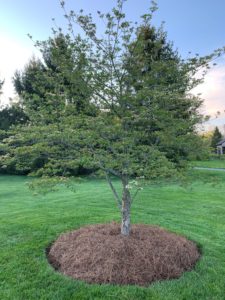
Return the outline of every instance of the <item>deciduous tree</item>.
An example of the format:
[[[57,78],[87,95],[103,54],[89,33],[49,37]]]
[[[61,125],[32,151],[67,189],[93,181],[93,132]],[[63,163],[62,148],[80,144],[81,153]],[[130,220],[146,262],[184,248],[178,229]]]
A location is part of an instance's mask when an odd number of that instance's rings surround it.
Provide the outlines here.
[[[89,143],[86,147],[88,153],[92,155],[93,159],[104,172],[115,197],[121,210],[122,218],[121,231],[122,235],[129,235],[130,229],[130,210],[132,201],[131,190],[131,180],[138,178],[153,178],[170,176],[178,171],[193,149],[194,142],[197,138],[195,130],[196,124],[200,122],[202,118],[198,110],[202,102],[198,97],[193,96],[190,92],[201,80],[193,76],[202,68],[207,67],[211,59],[221,53],[222,49],[217,50],[213,54],[206,57],[194,57],[185,61],[178,56],[177,52],[172,49],[172,45],[166,41],[166,35],[161,27],[158,31],[152,24],[152,15],[157,8],[154,1],[149,13],[142,16],[142,23],[136,27],[130,22],[126,20],[123,10],[124,0],[117,0],[117,7],[113,9],[111,13],[105,14],[99,12],[99,16],[106,23],[105,38],[98,38],[97,29],[91,15],[84,15],[82,11],[78,14],[73,11],[69,14],[65,13],[71,29],[74,22],[78,23],[84,31],[91,45],[88,58],[90,63],[88,72],[92,75],[89,84],[92,88],[94,102],[106,112],[89,121],[91,125],[88,131],[83,131],[83,138]],[[122,195],[120,196],[113,185],[111,175],[119,178],[122,184]],[[65,10],[65,3],[61,0],[61,5]]]
[[[24,157],[28,150],[32,151],[37,147],[36,138],[43,147],[43,151],[47,150],[46,161],[36,172],[50,176],[56,176],[55,168],[49,167],[52,161],[61,163],[72,160],[76,157],[85,165],[103,172],[112,191],[121,213],[121,234],[127,236],[130,232],[130,213],[132,203],[140,188],[139,181],[164,178],[175,176],[183,169],[188,158],[195,149],[197,139],[196,126],[203,119],[198,110],[202,102],[201,99],[191,94],[191,90],[203,80],[193,76],[200,70],[207,68],[210,61],[225,49],[219,49],[209,56],[203,57],[196,56],[186,60],[181,59],[170,43],[166,39],[166,35],[163,28],[157,29],[152,25],[152,17],[156,7],[154,1],[149,13],[143,15],[141,24],[136,25],[126,20],[123,10],[124,0],[117,0],[117,6],[109,13],[105,14],[98,12],[100,18],[104,20],[106,27],[104,36],[98,37],[96,25],[93,21],[92,16],[74,12],[67,13],[65,7],[65,1],[60,1],[69,25],[70,42],[73,46],[72,36],[74,36],[73,25],[78,22],[86,35],[85,40],[80,37],[85,60],[82,64],[85,68],[85,72],[79,73],[78,86],[85,87],[91,92],[91,103],[100,113],[92,115],[86,113],[63,116],[57,126],[52,128],[54,134],[50,138],[36,129],[33,133],[33,138],[30,147],[17,148],[17,154],[21,151]],[[122,184],[122,193],[115,188],[114,181],[115,176]],[[60,96],[61,86],[60,81],[58,83],[56,96]],[[13,144],[21,133],[17,133],[9,142]],[[68,74],[66,68],[61,71],[63,80]],[[59,108],[52,107],[52,115]],[[45,143],[54,148],[49,151]],[[65,148],[58,151],[61,146]],[[57,64],[55,71],[57,73]]]

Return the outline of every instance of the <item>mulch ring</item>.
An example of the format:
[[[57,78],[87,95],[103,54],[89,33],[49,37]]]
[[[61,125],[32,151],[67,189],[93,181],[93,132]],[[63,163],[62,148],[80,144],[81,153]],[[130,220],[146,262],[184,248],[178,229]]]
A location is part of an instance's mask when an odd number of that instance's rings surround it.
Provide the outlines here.
[[[63,234],[55,241],[47,252],[48,259],[52,266],[57,270],[68,276],[91,283],[105,284],[134,285],[146,286],[155,281],[172,279],[180,277],[185,271],[190,271],[201,256],[196,245],[192,242],[181,236],[175,234],[156,226],[142,225],[133,225],[130,236],[126,238],[120,234],[120,224],[114,223],[87,226],[71,232]]]

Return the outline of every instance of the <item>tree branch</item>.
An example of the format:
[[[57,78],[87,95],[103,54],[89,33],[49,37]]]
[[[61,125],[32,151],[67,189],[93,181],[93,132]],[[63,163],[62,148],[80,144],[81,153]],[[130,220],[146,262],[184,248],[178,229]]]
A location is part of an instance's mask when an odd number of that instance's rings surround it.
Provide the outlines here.
[[[117,202],[117,204],[120,210],[121,210],[122,206],[122,203],[120,198],[115,188],[112,183],[111,179],[108,173],[106,171],[106,176],[107,182],[108,182],[111,189]]]

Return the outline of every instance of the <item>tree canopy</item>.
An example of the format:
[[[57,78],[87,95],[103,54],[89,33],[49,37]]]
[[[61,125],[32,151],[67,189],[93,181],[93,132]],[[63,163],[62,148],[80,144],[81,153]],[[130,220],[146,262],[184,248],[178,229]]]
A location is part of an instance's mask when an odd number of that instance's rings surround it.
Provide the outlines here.
[[[25,67],[23,71],[16,71],[13,80],[15,89],[19,96],[25,111],[29,116],[32,123],[39,124],[47,124],[59,122],[62,117],[79,113],[92,114],[96,114],[96,108],[90,103],[91,95],[91,91],[87,84],[82,84],[80,77],[87,77],[86,69],[86,60],[84,52],[85,44],[83,40],[78,36],[72,41],[70,36],[59,32],[46,41],[37,41],[36,45],[42,53],[42,59],[32,58]]]
[[[13,125],[24,124],[28,121],[28,117],[27,116],[24,112],[22,108],[18,105],[13,104],[15,105],[5,107],[0,110],[0,130],[9,130],[9,128]]]

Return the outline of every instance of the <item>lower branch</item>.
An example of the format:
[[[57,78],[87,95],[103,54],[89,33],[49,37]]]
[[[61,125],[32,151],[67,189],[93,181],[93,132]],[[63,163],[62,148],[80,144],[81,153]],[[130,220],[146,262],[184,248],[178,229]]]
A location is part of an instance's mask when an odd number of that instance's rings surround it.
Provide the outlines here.
[[[122,205],[122,204],[119,196],[114,186],[113,185],[113,184],[110,177],[108,173],[106,171],[106,176],[107,182],[108,182],[111,189],[116,200],[118,206],[121,211]]]

